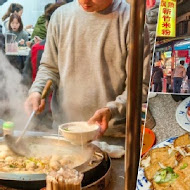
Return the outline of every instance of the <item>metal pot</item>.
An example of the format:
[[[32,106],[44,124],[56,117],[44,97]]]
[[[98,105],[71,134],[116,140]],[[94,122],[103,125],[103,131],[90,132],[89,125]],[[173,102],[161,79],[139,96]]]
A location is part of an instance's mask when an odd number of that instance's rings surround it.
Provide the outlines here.
[[[110,169],[111,165],[110,158],[96,146],[92,144],[87,145],[90,146],[93,150],[93,152],[97,152],[102,154],[104,156],[102,160],[94,160],[94,157],[91,158],[84,163],[79,166],[74,169],[76,169],[81,172],[84,173],[84,177],[82,183],[82,187],[86,188],[84,187],[90,188],[91,184],[94,186],[94,183],[99,180],[106,175],[106,174]],[[17,173],[17,174],[6,172],[0,172],[0,184],[5,186],[19,189],[32,190],[38,190],[46,186],[46,174],[23,174]],[[38,143],[45,144],[50,143],[51,145],[58,146],[58,144],[63,146],[64,148],[65,141],[61,140],[58,142],[58,137],[46,136],[40,136],[36,137],[26,137],[27,143]],[[4,143],[4,139],[0,137],[0,145]],[[92,162],[92,164],[88,163]]]

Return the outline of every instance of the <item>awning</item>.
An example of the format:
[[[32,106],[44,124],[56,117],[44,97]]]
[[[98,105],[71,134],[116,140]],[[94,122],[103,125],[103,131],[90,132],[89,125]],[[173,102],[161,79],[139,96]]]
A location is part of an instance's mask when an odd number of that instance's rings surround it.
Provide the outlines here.
[[[174,46],[174,50],[188,50],[189,49],[190,51],[190,40],[188,41],[183,41],[175,44]]]
[[[190,39],[189,37],[184,39],[176,38],[172,40],[164,42],[166,43],[161,43],[156,45],[156,51],[160,51],[161,52],[166,51],[170,51],[173,49],[171,48],[174,44],[174,49],[175,51],[182,50],[190,50]]]

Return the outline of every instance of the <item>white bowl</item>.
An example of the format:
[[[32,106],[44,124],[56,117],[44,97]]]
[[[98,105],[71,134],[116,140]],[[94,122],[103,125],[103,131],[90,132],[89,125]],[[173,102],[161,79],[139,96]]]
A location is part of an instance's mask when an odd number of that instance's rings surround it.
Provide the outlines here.
[[[59,135],[63,136],[65,139],[74,144],[81,145],[83,145],[88,143],[96,139],[99,133],[100,129],[100,128],[97,124],[93,124],[91,125],[86,122],[72,122],[70,123],[66,123],[59,126]]]

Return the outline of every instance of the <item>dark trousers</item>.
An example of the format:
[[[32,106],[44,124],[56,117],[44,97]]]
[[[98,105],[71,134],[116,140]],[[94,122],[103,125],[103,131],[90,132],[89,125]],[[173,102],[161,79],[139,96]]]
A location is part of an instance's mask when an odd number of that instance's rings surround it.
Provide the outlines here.
[[[154,82],[154,92],[162,92],[162,82]]]
[[[179,77],[174,77],[173,80],[173,92],[176,93],[180,93],[181,91],[181,87],[183,78]]]

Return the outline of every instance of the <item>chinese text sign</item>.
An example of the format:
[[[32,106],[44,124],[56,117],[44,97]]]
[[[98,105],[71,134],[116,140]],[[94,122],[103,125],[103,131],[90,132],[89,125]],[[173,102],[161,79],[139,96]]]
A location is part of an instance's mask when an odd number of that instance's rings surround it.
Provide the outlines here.
[[[161,0],[160,5],[158,19],[157,32],[157,36],[164,37],[175,37],[176,35],[176,0]]]

